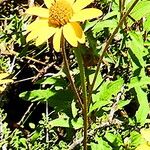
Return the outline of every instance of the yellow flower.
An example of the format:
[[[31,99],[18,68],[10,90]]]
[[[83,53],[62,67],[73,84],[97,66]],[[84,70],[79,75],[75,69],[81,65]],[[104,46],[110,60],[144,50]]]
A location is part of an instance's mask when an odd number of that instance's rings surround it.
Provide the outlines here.
[[[27,31],[30,32],[27,37],[27,42],[34,39],[36,40],[36,44],[37,46],[48,40],[49,38],[53,36],[53,46],[56,51],[60,51],[61,40],[62,34],[64,37],[68,42],[68,43],[74,47],[77,47],[78,43],[85,43],[85,36],[83,31],[79,23],[80,22],[97,17],[101,15],[102,15],[102,11],[98,9],[94,8],[85,8],[86,6],[90,4],[93,0],[44,0],[44,2],[47,8],[36,7],[32,7],[26,10],[26,14],[35,15],[39,17],[32,23],[28,26]]]

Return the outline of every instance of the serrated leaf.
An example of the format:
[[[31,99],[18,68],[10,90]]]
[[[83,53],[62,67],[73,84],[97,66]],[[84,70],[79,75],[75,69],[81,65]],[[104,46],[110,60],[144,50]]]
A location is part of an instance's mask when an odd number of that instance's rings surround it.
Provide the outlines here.
[[[136,116],[137,122],[141,124],[142,125],[144,125],[145,122],[148,114],[150,110],[149,107],[149,105],[147,97],[147,93],[142,90],[141,87],[135,87],[135,91],[136,91],[139,104],[140,105],[136,113]]]
[[[90,105],[89,113],[90,113],[94,110],[102,108],[102,107],[107,105],[109,102],[110,101],[100,101],[96,102],[92,105]]]
[[[123,79],[119,78],[121,79],[117,79],[119,80],[109,82],[108,84],[105,82],[107,85],[104,85],[104,88],[100,88],[100,91],[99,100],[110,100],[112,97],[112,95],[116,95],[121,89],[121,87],[122,87],[124,82]]]

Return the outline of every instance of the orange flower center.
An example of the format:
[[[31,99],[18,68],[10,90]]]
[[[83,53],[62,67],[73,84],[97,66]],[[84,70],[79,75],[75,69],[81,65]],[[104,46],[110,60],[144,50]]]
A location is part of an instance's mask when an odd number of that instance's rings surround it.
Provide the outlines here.
[[[52,3],[51,7],[49,9],[49,24],[52,25],[59,27],[60,27],[64,25],[69,22],[69,20],[73,14],[73,11],[70,3],[65,0],[55,0],[54,3]]]

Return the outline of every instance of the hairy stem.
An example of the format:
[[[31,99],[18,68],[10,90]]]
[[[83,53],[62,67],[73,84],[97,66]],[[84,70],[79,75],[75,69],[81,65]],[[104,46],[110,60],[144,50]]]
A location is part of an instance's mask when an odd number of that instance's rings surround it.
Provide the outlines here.
[[[89,93],[88,99],[88,103],[90,103],[93,89],[98,75],[100,68],[100,66],[102,62],[105,52],[108,50],[109,46],[111,43],[116,33],[117,33],[119,29],[122,25],[122,24],[126,18],[132,10],[139,0],[135,0],[134,2],[128,10],[123,16],[120,20],[117,27],[115,29],[107,41],[105,46],[103,50],[102,49],[102,53],[99,59],[96,71],[94,77],[94,79],[93,79],[91,87]]]
[[[80,72],[80,76],[82,89],[83,103],[83,111],[84,127],[84,135],[83,144],[84,150],[87,150],[87,138],[88,122],[88,104],[87,93],[86,78],[85,73],[85,69],[83,64],[83,60],[81,54],[81,52],[77,49],[75,49],[74,52],[77,59],[78,64]]]
[[[63,36],[62,35],[61,45],[62,49],[62,53],[64,62],[64,66],[66,70],[66,74],[69,81],[71,85],[71,87],[76,97],[78,102],[81,107],[82,111],[83,109],[83,105],[80,97],[75,84],[73,80],[73,78],[70,72],[69,65],[67,58],[66,52],[65,49],[65,40]]]

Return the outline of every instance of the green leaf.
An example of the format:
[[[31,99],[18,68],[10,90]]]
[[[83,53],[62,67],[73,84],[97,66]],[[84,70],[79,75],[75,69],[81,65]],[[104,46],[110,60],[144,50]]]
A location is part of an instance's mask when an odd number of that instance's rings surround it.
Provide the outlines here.
[[[120,91],[122,86],[124,82],[123,79],[119,78],[121,79],[119,79],[115,81],[110,81],[112,82],[108,81],[104,82],[96,92],[95,90],[94,96],[95,94],[98,99],[94,101],[96,102],[90,106],[90,112],[92,112],[94,110],[99,108],[99,109],[104,106],[108,104],[109,104],[110,101],[113,95],[115,95]]]
[[[123,144],[122,137],[120,136],[123,136],[117,133],[116,134],[112,133],[109,131],[107,131],[104,137],[112,144],[114,149],[116,148],[116,150],[118,146],[119,147]]]
[[[98,21],[96,20],[94,21],[89,22],[91,21],[87,21],[85,22],[84,31],[85,32],[95,25]]]
[[[25,148],[29,147],[27,145],[27,139],[25,138],[21,138],[19,140],[20,142],[24,147]]]
[[[31,143],[34,143],[37,139],[41,137],[41,132],[40,134],[41,128],[37,128],[33,134],[32,133],[31,139]]]
[[[131,100],[120,100],[118,103],[117,109],[121,109],[125,106],[129,104]]]
[[[150,30],[150,14],[146,19],[146,20],[143,25],[145,31],[149,32]]]
[[[102,108],[102,107],[107,105],[109,102],[110,101],[100,101],[96,102],[92,105],[90,105],[89,113],[90,113],[94,110]]]
[[[122,87],[124,82],[123,79],[119,78],[121,79],[115,80],[117,81],[112,81],[108,83],[109,82],[105,82],[104,86],[101,87],[100,90],[99,100],[110,100],[112,97],[112,95],[116,95],[121,89],[121,87]]]
[[[74,101],[73,100],[71,105],[72,109],[72,115],[74,119],[77,115],[78,111],[78,109],[76,107],[76,102]]]
[[[35,102],[36,101],[44,102],[48,101],[49,106],[54,107],[55,110],[59,112],[59,111],[63,111],[64,112],[69,116],[71,115],[71,105],[73,98],[73,94],[71,90],[59,90],[57,91],[49,89],[45,89],[47,90],[36,90],[24,92],[19,95],[21,98],[27,101]]]
[[[51,85],[59,86],[66,87],[67,83],[65,79],[64,81],[64,78],[53,77],[49,77],[45,79],[41,79],[36,82],[36,84],[40,84]]]
[[[144,46],[143,38],[141,33],[137,32],[131,32],[129,33],[131,40],[127,42],[129,43],[127,43],[129,48],[130,48],[129,53],[129,54],[132,60],[136,65],[136,66],[140,67],[144,67],[146,63],[145,62],[143,59],[143,58],[147,53],[147,51]]]
[[[130,83],[127,84],[129,89],[136,87],[138,87],[149,84],[150,82],[150,77],[145,76],[143,77],[139,77],[135,76],[137,77],[133,77],[130,79]]]
[[[145,122],[148,114],[150,110],[149,107],[149,105],[147,97],[147,93],[143,91],[140,87],[135,87],[135,91],[136,91],[139,104],[140,105],[137,112],[136,111],[136,116],[137,122],[141,124],[142,125],[144,125]]]
[[[113,133],[107,132],[106,131],[105,138],[111,143],[113,143],[116,139],[116,134],[114,135]]]
[[[70,119],[70,118],[66,116],[64,117],[55,119],[49,122],[49,124],[52,128],[55,127],[62,127],[71,128],[78,129],[83,127],[83,122],[82,118],[79,118],[75,120],[76,119]]]
[[[44,90],[39,90],[27,91],[20,94],[19,97],[23,98],[25,100],[33,102],[38,101],[42,101],[40,102],[44,101],[48,100],[48,99],[56,94],[56,91],[48,89]]]
[[[137,3],[139,4],[135,5],[135,6],[131,12],[130,15],[133,19],[137,21],[141,19],[142,17],[146,17],[150,15],[150,1],[146,0],[148,1],[144,0],[146,1],[141,1]],[[131,23],[135,23],[134,22],[132,19],[128,18],[128,24],[129,26],[133,24]],[[133,1],[132,2],[133,4]]]
[[[130,134],[130,138],[131,144],[132,146],[136,147],[140,144],[141,140],[141,134],[136,131],[132,131]]]
[[[109,28],[110,30],[114,29],[117,25],[117,21],[114,19],[109,20],[100,21],[92,28],[94,29],[92,29],[94,34],[98,33],[104,29],[105,28]]]
[[[90,143],[91,147],[91,150],[112,150],[112,147],[108,144],[109,143],[105,141],[100,137],[98,137],[97,139],[96,137],[98,144],[93,142]]]

